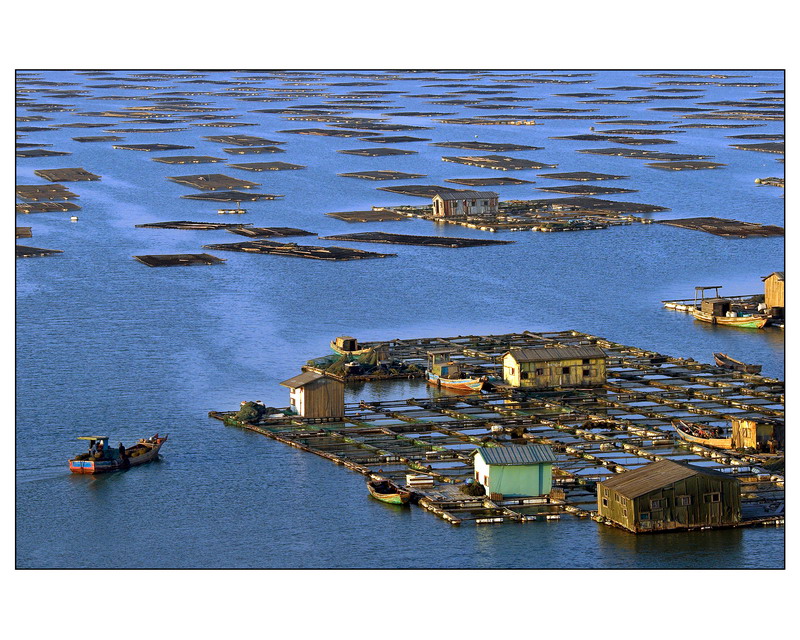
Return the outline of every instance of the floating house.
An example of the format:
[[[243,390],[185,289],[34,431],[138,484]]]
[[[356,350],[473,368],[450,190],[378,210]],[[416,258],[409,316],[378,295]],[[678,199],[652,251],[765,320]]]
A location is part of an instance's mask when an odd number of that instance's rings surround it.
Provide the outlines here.
[[[511,386],[539,389],[549,389],[557,387],[576,387],[599,386],[606,382],[606,353],[596,346],[571,346],[569,347],[544,347],[512,349],[502,355],[504,381]]]
[[[497,214],[499,194],[489,191],[479,191],[464,190],[434,194],[433,199],[433,216],[445,218],[472,215],[491,214]]]
[[[731,436],[731,446],[735,449],[754,449],[758,452],[773,453],[784,448],[784,436],[785,432],[784,423],[779,420],[744,418],[731,418],[732,431]]]
[[[784,291],[785,277],[784,272],[774,272],[768,276],[761,278],[764,282],[765,292],[765,304],[771,315],[782,317],[785,305],[784,300]],[[779,309],[779,312],[772,312],[773,309]]]
[[[614,476],[597,484],[598,513],[619,526],[635,533],[736,525],[741,519],[740,484],[738,479],[727,474],[667,460],[662,460]]]
[[[344,416],[344,383],[316,372],[308,371],[280,383],[290,389],[290,408],[301,417],[314,418],[338,418]]]
[[[538,444],[528,444],[526,445],[511,445],[499,447],[480,447],[473,452],[475,480],[485,488],[487,494],[493,499],[502,499],[506,497],[529,497],[550,494],[552,487],[552,464],[557,460],[550,446]]]

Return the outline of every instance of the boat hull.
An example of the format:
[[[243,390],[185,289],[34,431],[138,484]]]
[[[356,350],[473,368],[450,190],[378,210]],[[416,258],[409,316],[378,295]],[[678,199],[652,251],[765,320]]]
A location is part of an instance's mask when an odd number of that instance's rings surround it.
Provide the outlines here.
[[[714,358],[717,365],[724,368],[752,374],[756,374],[760,373],[762,369],[762,365],[751,364],[747,364],[732,358],[726,354],[722,353],[714,353]]]
[[[167,439],[167,436],[158,439],[154,446],[149,446],[140,442],[129,449],[132,450],[136,447],[141,446],[146,446],[150,450],[137,456],[127,458],[127,462],[120,459],[108,460],[86,460],[70,459],[69,464],[70,472],[78,474],[93,474],[91,475],[121,471],[133,467],[148,463],[158,458],[160,448]]]
[[[730,449],[732,442],[731,438],[705,438],[694,436],[686,431],[686,426],[676,422],[673,426],[679,437],[685,441],[710,447],[724,449]]]
[[[695,319],[712,324],[742,328],[747,328],[760,329],[765,326],[769,318],[766,316],[754,316],[736,317],[716,316],[696,309],[693,313]]]
[[[335,341],[330,341],[330,348],[332,351],[334,353],[341,356],[343,355],[352,358],[360,356],[365,354],[369,352],[372,348],[367,348],[356,350],[350,351],[339,348],[335,343]]]
[[[432,373],[427,373],[427,380],[428,384],[454,390],[479,391],[483,388],[485,381],[481,379],[475,378],[449,379],[440,377]]]
[[[389,488],[393,489],[393,492],[386,493],[377,489],[375,485],[380,485],[385,483],[368,482],[367,484],[368,490],[371,496],[376,499],[387,504],[404,505],[410,501],[411,497],[411,492],[400,489],[395,485],[386,483]]]

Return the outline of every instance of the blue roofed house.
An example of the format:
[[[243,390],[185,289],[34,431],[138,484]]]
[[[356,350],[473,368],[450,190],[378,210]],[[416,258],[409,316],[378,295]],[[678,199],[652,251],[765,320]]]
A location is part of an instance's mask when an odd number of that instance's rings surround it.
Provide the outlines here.
[[[481,447],[473,451],[475,480],[486,488],[486,494],[495,499],[502,499],[502,497],[529,497],[549,494],[552,489],[552,464],[557,460],[550,446],[539,444],[526,444],[495,447]]]

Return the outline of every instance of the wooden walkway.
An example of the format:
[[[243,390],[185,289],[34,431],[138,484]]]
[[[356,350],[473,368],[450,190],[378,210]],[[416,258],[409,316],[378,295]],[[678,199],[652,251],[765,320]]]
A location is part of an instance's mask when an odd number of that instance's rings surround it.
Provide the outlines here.
[[[783,417],[784,387],[780,380],[724,370],[718,367],[616,343],[576,331],[422,338],[362,344],[366,347],[387,344],[391,358],[424,368],[429,350],[446,348],[455,350],[455,358],[491,377],[499,372],[502,354],[511,347],[530,347],[546,345],[597,345],[608,353],[608,381],[603,387],[539,392],[498,385],[490,392],[380,401],[363,400],[346,405],[343,419],[280,418],[256,425],[238,423],[233,412],[211,412],[211,416],[231,425],[246,428],[320,456],[371,478],[387,478],[406,486],[408,474],[431,477],[431,485],[411,487],[419,505],[452,524],[518,522],[559,519],[564,513],[586,518],[596,515],[595,482],[661,459],[671,459],[729,473],[741,479],[743,508],[753,512],[761,504],[783,502],[784,477],[768,470],[768,457],[706,447],[678,440],[671,421],[679,419],[700,425],[726,426],[732,417]],[[470,452],[478,446],[500,446],[520,440],[551,445],[559,459],[554,468],[554,492],[548,497],[495,501],[466,495],[459,489],[473,474]],[[747,523],[765,521],[754,516]]]

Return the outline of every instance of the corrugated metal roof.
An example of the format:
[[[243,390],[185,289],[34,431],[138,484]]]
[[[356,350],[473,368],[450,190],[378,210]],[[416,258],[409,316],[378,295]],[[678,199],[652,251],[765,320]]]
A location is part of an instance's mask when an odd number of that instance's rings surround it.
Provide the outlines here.
[[[782,271],[776,271],[767,276],[761,277],[762,281],[767,279],[773,275],[777,276],[779,280],[784,281],[785,279],[785,273]]]
[[[555,462],[556,458],[552,450],[548,445],[538,444],[528,444],[526,445],[512,445],[497,447],[481,447],[475,450],[475,453],[480,453],[486,463],[490,465],[529,465]]]
[[[662,460],[644,466],[632,471],[627,471],[601,482],[604,487],[612,488],[618,493],[629,498],[635,498],[639,496],[658,489],[678,481],[698,474],[720,476],[729,479],[733,479],[731,475],[712,470],[666,460]]]
[[[507,352],[513,356],[518,362],[546,361],[575,359],[598,358],[605,358],[606,354],[603,350],[595,346],[573,346],[569,347],[551,347],[529,348],[514,348]]]
[[[297,388],[309,383],[325,377],[324,375],[316,372],[307,371],[309,372],[304,372],[294,377],[280,383],[282,386],[286,386],[290,388]]]
[[[462,191],[455,191],[440,193],[436,193],[434,197],[438,196],[445,200],[477,199],[482,198],[500,197],[498,193],[489,191],[480,191],[464,190]]]

